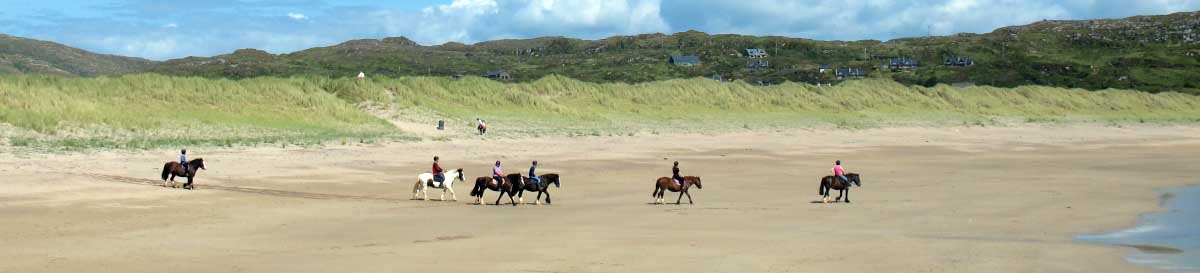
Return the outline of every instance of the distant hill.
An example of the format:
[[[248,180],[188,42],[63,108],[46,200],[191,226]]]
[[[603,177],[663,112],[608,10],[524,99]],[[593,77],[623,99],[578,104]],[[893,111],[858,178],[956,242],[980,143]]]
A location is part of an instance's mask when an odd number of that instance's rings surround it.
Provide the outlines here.
[[[279,55],[249,48],[214,57],[192,57],[125,67],[133,70],[171,75],[240,78],[244,77],[309,75],[348,77],[363,71],[369,76],[431,76],[482,75],[490,71],[507,71],[515,81],[529,81],[556,74],[591,82],[641,82],[690,77],[712,77],[768,84],[784,82],[832,83],[841,80],[831,71],[821,72],[820,67],[861,69],[870,77],[884,77],[908,84],[926,85],[956,83],[999,86],[1040,85],[1089,89],[1122,88],[1155,92],[1166,91],[1200,92],[1200,57],[1200,11],[1165,15],[1098,20],[1050,21],[1000,28],[990,33],[895,39],[890,41],[822,41],[774,36],[714,35],[693,31],[671,34],[648,34],[589,40],[555,37],[481,42],[476,44],[449,43],[423,47],[406,38],[366,39]],[[697,66],[677,66],[666,62],[671,55],[696,55],[701,63]],[[917,68],[886,68],[892,59],[916,61]],[[965,57],[974,63],[969,66],[945,66],[946,58]],[[763,49],[767,57],[750,58],[747,48]]]
[[[144,71],[153,62],[146,59],[111,55],[98,54],[52,42],[29,39],[0,34],[0,74],[50,74],[72,76],[94,76],[120,74]]]

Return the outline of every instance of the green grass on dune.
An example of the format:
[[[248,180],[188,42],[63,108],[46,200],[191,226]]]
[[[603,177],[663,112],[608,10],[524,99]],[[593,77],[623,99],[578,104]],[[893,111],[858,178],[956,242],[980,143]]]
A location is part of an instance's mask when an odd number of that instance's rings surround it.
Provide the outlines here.
[[[1032,86],[1013,88],[980,87],[958,88],[941,85],[929,88],[903,85],[887,80],[850,81],[832,88],[793,83],[763,87],[738,82],[726,83],[700,79],[673,80],[636,84],[583,82],[563,77],[554,76],[528,83],[506,84],[479,78],[453,79],[426,77],[370,80],[362,83],[362,88],[390,93],[395,103],[405,107],[429,108],[448,116],[468,121],[478,117],[510,124],[514,127],[552,128],[584,132],[591,130],[611,131],[691,128],[776,127],[800,127],[828,124],[851,127],[878,126],[896,123],[955,124],[1000,118],[1027,121],[1067,120],[1101,122],[1195,122],[1200,112],[1200,97],[1177,93],[1154,94],[1123,90],[1092,91]]]
[[[469,126],[477,116],[488,120],[499,135],[594,135],[829,126],[853,128],[899,125],[928,125],[995,124],[999,120],[1022,122],[1179,123],[1200,123],[1200,96],[1175,93],[1150,93],[1122,90],[1092,91],[1033,86],[1010,88],[980,87],[961,88],[908,86],[887,80],[860,80],[829,87],[792,83],[763,87],[738,82],[724,83],[701,79],[683,79],[633,84],[584,82],[555,75],[526,83],[503,83],[475,77],[456,79],[433,77],[377,78],[366,79],[306,77],[229,80],[142,75],[116,77],[72,78],[37,76],[0,76],[0,145],[63,147],[155,147],[175,145],[227,145],[253,143],[317,143],[342,139],[364,140],[400,136],[402,132],[359,107],[365,104],[384,105],[412,121],[450,120],[452,126]]]
[[[217,80],[146,75],[134,75],[112,78],[71,78],[36,76],[17,76],[0,78],[0,122],[25,130],[10,132],[12,144],[25,145],[104,147],[150,147],[180,144],[207,144],[228,145],[238,143],[283,142],[305,143],[340,137],[379,137],[394,131],[386,122],[363,112],[353,105],[307,81],[296,79]]]

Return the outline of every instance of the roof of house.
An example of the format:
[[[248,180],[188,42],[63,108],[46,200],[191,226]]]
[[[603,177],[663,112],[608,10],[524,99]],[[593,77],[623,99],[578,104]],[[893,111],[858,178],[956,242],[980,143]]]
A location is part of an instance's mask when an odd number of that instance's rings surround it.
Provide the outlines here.
[[[751,56],[762,56],[767,55],[766,51],[762,49],[754,48],[749,48],[747,49],[746,50],[747,54]]]
[[[491,71],[485,74],[488,77],[493,77],[509,75],[507,72],[503,71]]]
[[[670,57],[669,61],[673,63],[687,63],[696,64],[700,63],[700,60],[698,56],[692,55],[674,55]]]
[[[915,60],[910,58],[900,57],[902,58],[894,58],[890,59],[890,64],[893,65],[916,65],[919,63]]]

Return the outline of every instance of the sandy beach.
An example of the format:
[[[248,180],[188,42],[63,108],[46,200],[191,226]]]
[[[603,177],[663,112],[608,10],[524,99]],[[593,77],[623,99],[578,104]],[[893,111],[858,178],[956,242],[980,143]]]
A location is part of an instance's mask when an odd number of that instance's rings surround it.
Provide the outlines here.
[[[1200,127],[1071,125],[1024,125],[1013,127],[896,128],[857,130],[817,129],[713,134],[514,139],[463,137],[452,140],[320,147],[189,148],[190,158],[204,158],[208,167],[197,176],[197,191],[157,187],[163,162],[178,159],[177,150],[115,151],[64,154],[4,152],[0,159],[0,272],[836,272],[1153,272],[1123,260],[1128,249],[1076,242],[1075,236],[1133,226],[1138,214],[1158,209],[1158,189],[1200,182]],[[561,188],[552,188],[553,205],[475,205],[468,193],[475,177],[487,175],[495,160],[502,160],[507,172],[526,172],[532,159],[541,162],[540,172],[562,174]],[[410,200],[416,174],[427,171],[433,155],[440,155],[445,168],[464,168],[468,182],[454,186],[458,201]],[[704,189],[692,189],[695,205],[654,205],[650,195],[655,177],[670,176],[670,162],[680,160],[683,174],[703,177]],[[820,204],[817,182],[839,158],[849,171],[863,174],[863,185],[850,192],[852,203]],[[497,192],[486,192],[486,202],[496,201]],[[432,200],[442,192],[430,190]]]

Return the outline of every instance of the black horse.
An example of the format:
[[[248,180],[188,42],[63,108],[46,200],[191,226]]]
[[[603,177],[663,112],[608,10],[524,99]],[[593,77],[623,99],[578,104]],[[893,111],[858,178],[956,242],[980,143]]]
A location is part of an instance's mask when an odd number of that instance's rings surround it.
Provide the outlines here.
[[[555,187],[560,187],[560,179],[558,174],[554,173],[548,173],[541,176],[541,183],[537,184],[531,183],[530,178],[516,174],[510,174],[505,178],[508,180],[515,180],[520,179],[525,186],[518,189],[518,202],[523,202],[523,191],[538,192],[538,195],[535,200],[535,204],[540,204],[541,195],[546,194],[546,203],[551,204],[550,194],[548,192],[549,185],[553,183]]]
[[[499,205],[500,199],[506,194],[508,195],[513,206],[517,206],[518,202],[514,198],[524,186],[524,183],[519,179],[513,181],[503,177],[496,183],[491,183],[493,179],[491,176],[477,177],[475,185],[470,194],[470,196],[477,198],[476,204],[482,204],[482,197],[486,190],[496,191],[500,192],[494,205]]]
[[[849,194],[848,194],[850,186],[852,185],[861,187],[861,180],[859,174],[855,173],[846,173],[845,176],[849,181],[845,182],[835,176],[826,176],[821,179],[819,191],[819,195],[823,195],[822,201],[827,203],[829,198],[829,189],[839,190],[839,195],[835,201],[840,201],[844,195],[846,199],[846,203],[850,203]]]
[[[202,158],[197,158],[188,162],[187,166],[188,166],[187,170],[184,170],[179,162],[172,161],[165,164],[164,165],[161,177],[164,182],[163,187],[167,186],[168,178],[170,181],[170,185],[173,189],[175,185],[174,177],[178,176],[187,178],[187,182],[182,187],[189,190],[193,189],[193,180],[199,169],[206,169]]]

